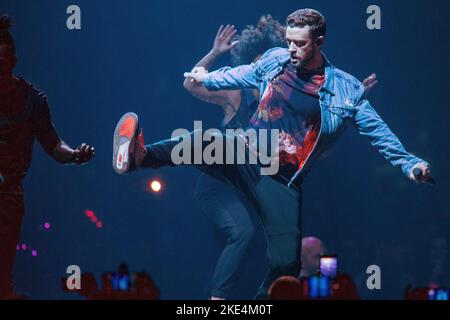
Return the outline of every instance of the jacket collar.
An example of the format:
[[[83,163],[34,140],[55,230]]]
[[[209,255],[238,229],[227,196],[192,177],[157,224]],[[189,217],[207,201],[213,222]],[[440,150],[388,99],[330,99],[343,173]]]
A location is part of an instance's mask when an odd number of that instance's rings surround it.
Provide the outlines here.
[[[334,70],[335,68],[330,62],[323,52],[322,51],[322,56],[324,61],[325,69],[325,82],[321,90],[325,91],[334,97],[335,93],[333,92],[334,86]]]
[[[321,52],[323,57],[325,73],[325,82],[321,89],[320,90],[328,93],[333,96],[336,94],[333,92],[334,86],[334,70],[335,68],[330,62],[323,52]],[[289,53],[278,56],[276,58],[279,64],[284,68],[289,62],[290,58]]]

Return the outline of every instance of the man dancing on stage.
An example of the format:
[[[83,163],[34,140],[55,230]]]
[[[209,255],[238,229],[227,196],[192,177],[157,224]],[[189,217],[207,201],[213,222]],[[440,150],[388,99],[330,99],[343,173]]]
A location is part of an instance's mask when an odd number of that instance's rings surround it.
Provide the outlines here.
[[[94,148],[83,143],[77,149],[73,149],[60,139],[53,126],[46,96],[23,79],[13,76],[13,70],[17,61],[13,39],[9,31],[11,25],[9,17],[4,16],[0,17],[0,299],[14,298],[12,273],[17,244],[19,240],[20,229],[24,212],[24,203],[22,181],[26,174],[31,162],[33,144],[35,137],[48,154],[57,161],[64,164],[74,163],[81,164],[88,162],[94,155]]]
[[[239,193],[235,187],[203,172],[198,179],[195,194],[203,212],[211,221],[217,229],[226,235],[226,243],[219,258],[213,275],[211,287],[211,300],[229,298],[230,293],[236,281],[242,264],[253,235],[253,226],[250,216],[249,204]],[[264,52],[272,48],[285,45],[285,27],[269,15],[261,16],[256,26],[247,26],[235,40],[236,30],[232,25],[221,26],[215,38],[213,48],[193,67],[193,72],[207,72],[219,56],[226,52],[230,51],[233,65],[249,64],[259,59]],[[190,78],[185,78],[184,87],[196,97],[201,100],[221,107],[224,114],[221,129],[225,134],[227,129],[243,129],[247,128],[259,102],[259,91],[254,89],[215,91],[210,91]],[[366,92],[376,84],[376,76],[373,74],[362,81],[366,88]]]
[[[331,65],[321,51],[325,39],[326,23],[322,14],[313,9],[300,9],[287,16],[286,39],[289,49],[275,48],[268,51],[255,63],[234,68],[223,68],[211,73],[199,72],[186,72],[185,77],[191,78],[209,90],[228,90],[254,88],[260,91],[260,101],[257,110],[250,123],[253,129],[278,129],[280,133],[278,139],[279,170],[272,176],[261,175],[261,166],[246,163],[240,165],[198,164],[198,168],[235,186],[251,200],[257,208],[266,234],[269,269],[256,298],[267,298],[267,289],[275,279],[283,275],[298,276],[301,268],[300,258],[302,181],[314,163],[337,139],[350,124],[354,125],[360,134],[368,136],[372,144],[392,165],[400,167],[405,175],[414,181],[424,182],[430,179],[429,163],[407,152],[396,136],[371,106],[365,96],[364,85],[355,78]],[[125,173],[143,167],[157,168],[166,165],[177,165],[172,159],[172,150],[184,139],[194,137],[196,133],[144,146],[142,135],[138,135],[138,120],[136,115],[129,113],[123,117],[117,126],[114,142],[113,166],[118,173]],[[209,144],[203,141],[202,149]],[[422,174],[414,175],[417,170]]]

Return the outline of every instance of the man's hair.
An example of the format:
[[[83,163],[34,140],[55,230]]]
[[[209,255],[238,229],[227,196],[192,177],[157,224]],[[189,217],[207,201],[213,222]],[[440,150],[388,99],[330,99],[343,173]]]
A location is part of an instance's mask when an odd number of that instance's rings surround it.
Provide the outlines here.
[[[0,17],[0,45],[6,45],[11,46],[14,51],[14,42],[11,34],[9,30],[13,25],[9,16],[5,15],[4,15]]]
[[[306,8],[308,9],[300,9],[292,13],[287,17],[286,22],[288,27],[302,27],[309,26],[310,28],[313,39],[326,35],[326,20],[324,16],[320,12],[316,10]]]
[[[269,15],[261,16],[257,25],[255,26],[249,25],[243,30],[238,38],[239,42],[231,51],[232,62],[234,66],[244,65],[252,63],[258,55],[261,55],[268,50],[275,47],[285,46],[285,27],[279,22]]]

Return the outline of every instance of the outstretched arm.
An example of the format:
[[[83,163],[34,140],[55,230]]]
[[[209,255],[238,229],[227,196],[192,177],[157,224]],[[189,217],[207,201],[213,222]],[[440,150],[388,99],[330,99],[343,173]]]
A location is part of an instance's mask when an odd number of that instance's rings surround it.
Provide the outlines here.
[[[234,68],[226,67],[220,69],[206,74],[189,72],[184,74],[185,77],[190,77],[199,83],[209,90],[217,90],[251,89],[255,88],[262,92],[261,87],[264,83],[263,79],[270,73],[281,71],[280,61],[288,59],[289,55],[287,49],[277,47],[268,50],[256,61],[248,65],[242,65]]]
[[[250,88],[258,88],[258,83],[256,73],[256,67],[254,63],[250,65],[239,66],[235,68],[225,67],[210,73],[202,73],[188,72],[184,74],[185,77],[189,77],[209,90],[232,90]]]
[[[95,149],[91,146],[84,143],[75,149],[73,149],[59,137],[53,124],[47,100],[44,96],[41,101],[33,110],[33,128],[34,134],[41,145],[48,155],[57,161],[64,164],[83,164],[91,160],[95,154]]]
[[[401,167],[402,170],[405,175],[412,180],[418,182],[426,182],[430,177],[430,165],[425,161],[417,157],[406,151],[404,147],[400,141],[365,98],[362,98],[356,107],[356,111],[354,123],[359,133],[369,137],[371,143],[392,165]],[[413,171],[416,167],[421,171],[422,175],[419,177],[414,176]]]

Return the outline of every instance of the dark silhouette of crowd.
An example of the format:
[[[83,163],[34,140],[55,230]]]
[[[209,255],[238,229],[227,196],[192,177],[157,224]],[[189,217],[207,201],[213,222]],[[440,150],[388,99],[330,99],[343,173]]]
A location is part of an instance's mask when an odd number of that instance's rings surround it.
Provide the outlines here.
[[[64,290],[74,292],[84,297],[88,300],[159,300],[159,290],[148,273],[144,271],[140,272],[130,273],[126,264],[121,263],[117,272],[104,272],[101,278],[101,287],[98,286],[95,276],[91,273],[83,273],[81,276],[81,289],[77,290],[78,289],[69,290],[67,287],[67,278],[62,278],[62,285]]]

